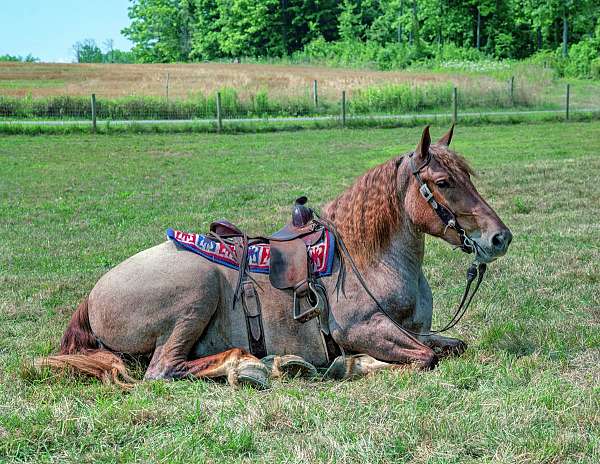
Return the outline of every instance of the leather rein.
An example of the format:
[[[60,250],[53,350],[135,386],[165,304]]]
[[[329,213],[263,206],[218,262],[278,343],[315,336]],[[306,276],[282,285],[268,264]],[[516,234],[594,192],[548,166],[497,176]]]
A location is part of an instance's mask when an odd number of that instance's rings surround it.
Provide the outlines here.
[[[422,179],[420,173],[431,161],[431,152],[426,159],[418,168],[414,165],[414,151],[408,157],[412,173],[419,184],[419,192],[435,212],[445,226],[444,234],[448,228],[453,229],[457,232],[461,240],[461,245],[457,246],[465,253],[476,253],[476,258],[466,271],[466,286],[460,302],[452,318],[443,328],[422,333],[412,331],[402,326],[383,306],[370,290],[351,256],[334,224],[329,220],[319,217],[318,221],[330,229],[334,234],[342,252],[341,256],[349,261],[351,269],[368,295],[373,300],[377,307],[395,326],[413,336],[428,336],[444,332],[452,328],[462,319],[479,288],[487,268],[486,264],[477,262],[477,244],[469,237],[464,229],[459,224],[453,211],[435,200],[431,191],[427,185]],[[396,169],[398,169],[404,157],[397,160]],[[478,279],[472,292],[470,291],[474,279]]]

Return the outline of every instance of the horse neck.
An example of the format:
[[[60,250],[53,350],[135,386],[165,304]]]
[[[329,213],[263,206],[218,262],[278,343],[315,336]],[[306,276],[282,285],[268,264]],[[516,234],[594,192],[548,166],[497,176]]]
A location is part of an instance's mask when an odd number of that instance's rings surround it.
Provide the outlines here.
[[[420,271],[421,264],[423,259],[424,237],[407,214],[405,198],[411,179],[411,173],[405,160],[398,165],[400,158],[396,158],[372,169],[356,180],[355,183],[324,208],[324,215],[333,222],[341,235],[352,257],[363,271],[382,265],[395,268],[401,267],[412,273]]]

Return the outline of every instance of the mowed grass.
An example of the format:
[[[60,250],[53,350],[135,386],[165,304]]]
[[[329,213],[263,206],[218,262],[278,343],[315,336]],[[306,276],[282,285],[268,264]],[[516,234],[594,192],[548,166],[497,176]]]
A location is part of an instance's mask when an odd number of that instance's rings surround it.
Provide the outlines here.
[[[598,220],[600,160],[600,123],[551,124],[457,128],[454,145],[478,171],[477,186],[513,231],[515,237],[508,256],[489,266],[488,276],[474,304],[454,333],[470,344],[461,358],[444,360],[433,372],[388,372],[349,382],[293,380],[276,381],[269,390],[236,389],[212,381],[147,382],[127,393],[91,380],[51,374],[34,375],[27,366],[33,357],[54,353],[73,309],[104,272],[132,254],[163,241],[166,227],[202,232],[214,218],[226,217],[254,232],[273,230],[287,220],[292,199],[305,193],[317,207],[343,190],[358,174],[396,154],[413,150],[420,135],[420,128],[377,130],[326,130],[314,132],[237,135],[85,135],[0,138],[0,462],[406,462],[429,463],[480,462],[600,462],[600,300],[600,225]],[[433,238],[427,242],[425,270],[433,289],[436,327],[447,320],[460,295],[469,258]],[[434,136],[446,128],[433,127]]]

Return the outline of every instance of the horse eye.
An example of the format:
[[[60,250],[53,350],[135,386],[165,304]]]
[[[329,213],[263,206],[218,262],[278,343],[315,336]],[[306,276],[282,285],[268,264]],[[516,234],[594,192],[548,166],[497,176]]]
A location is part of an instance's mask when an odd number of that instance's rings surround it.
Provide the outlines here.
[[[446,180],[440,180],[435,182],[438,187],[443,188],[448,188],[450,187],[450,183]]]

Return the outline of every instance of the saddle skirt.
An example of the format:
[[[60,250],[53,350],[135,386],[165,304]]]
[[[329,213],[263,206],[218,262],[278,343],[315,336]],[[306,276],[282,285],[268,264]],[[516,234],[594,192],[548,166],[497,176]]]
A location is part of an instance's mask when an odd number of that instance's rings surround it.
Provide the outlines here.
[[[184,232],[168,228],[167,233],[167,238],[175,242],[177,246],[197,254],[210,261],[238,271],[239,269],[235,246],[213,240],[201,234]],[[335,240],[330,230],[324,230],[321,240],[311,246],[307,246],[307,252],[310,259],[310,263],[314,277],[324,277],[332,275],[335,250]],[[270,243],[253,243],[248,247],[247,270],[253,273],[270,274],[271,250]]]

